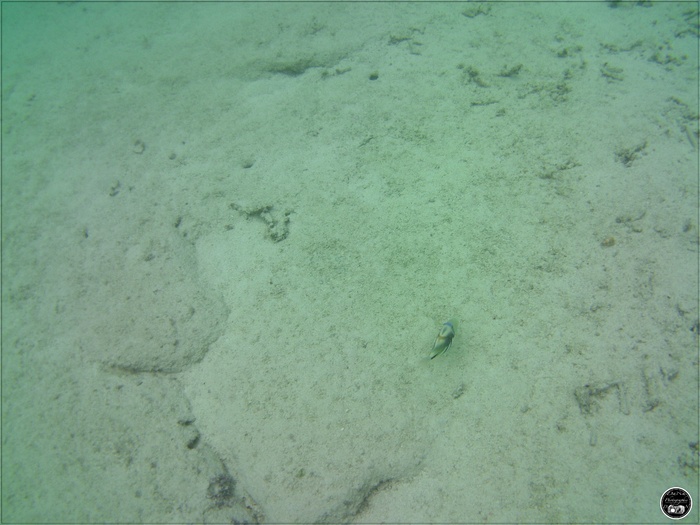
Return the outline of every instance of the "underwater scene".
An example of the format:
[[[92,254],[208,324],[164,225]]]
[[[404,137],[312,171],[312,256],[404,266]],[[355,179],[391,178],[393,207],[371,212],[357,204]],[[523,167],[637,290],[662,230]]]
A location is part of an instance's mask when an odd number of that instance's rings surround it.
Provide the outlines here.
[[[698,3],[689,2],[184,2],[76,2],[2,3],[2,519],[3,523],[666,523],[671,515],[698,523],[699,430],[698,425],[698,194]]]

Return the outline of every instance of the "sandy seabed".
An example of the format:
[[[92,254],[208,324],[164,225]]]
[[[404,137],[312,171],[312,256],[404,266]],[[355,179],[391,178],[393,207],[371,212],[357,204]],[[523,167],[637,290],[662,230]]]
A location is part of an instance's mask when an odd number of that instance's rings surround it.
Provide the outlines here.
[[[75,3],[2,4],[2,522],[308,523],[663,522],[658,500],[668,487],[682,486],[698,501],[698,7],[692,3]],[[427,358],[441,324],[452,317],[460,322],[451,350],[433,360]]]

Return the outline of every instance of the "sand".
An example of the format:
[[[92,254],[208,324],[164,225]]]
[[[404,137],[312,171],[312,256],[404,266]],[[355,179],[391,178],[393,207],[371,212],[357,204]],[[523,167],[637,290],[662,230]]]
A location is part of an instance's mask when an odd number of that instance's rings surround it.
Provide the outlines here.
[[[312,523],[663,522],[658,500],[668,487],[681,486],[698,500],[698,12],[696,4],[546,3],[378,4],[90,3],[3,4],[2,322],[2,522]],[[427,357],[442,323],[453,318],[459,322],[452,348],[432,361]]]

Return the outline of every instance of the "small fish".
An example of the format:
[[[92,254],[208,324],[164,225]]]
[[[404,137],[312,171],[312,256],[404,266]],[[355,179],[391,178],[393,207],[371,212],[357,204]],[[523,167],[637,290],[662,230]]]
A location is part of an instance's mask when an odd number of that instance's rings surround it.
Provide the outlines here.
[[[457,323],[453,320],[444,323],[439,332],[436,338],[429,358],[432,359],[445,352],[451,347],[455,333],[454,325]]]

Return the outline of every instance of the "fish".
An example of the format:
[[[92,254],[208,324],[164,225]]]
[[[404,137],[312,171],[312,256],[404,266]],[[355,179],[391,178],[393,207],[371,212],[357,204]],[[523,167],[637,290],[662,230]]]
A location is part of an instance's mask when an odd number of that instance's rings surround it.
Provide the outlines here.
[[[430,360],[444,353],[451,347],[455,333],[455,328],[456,320],[451,320],[444,323],[441,328],[434,342],[430,355]]]

